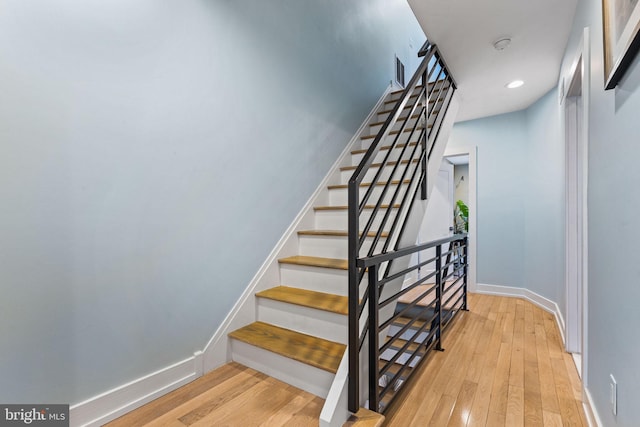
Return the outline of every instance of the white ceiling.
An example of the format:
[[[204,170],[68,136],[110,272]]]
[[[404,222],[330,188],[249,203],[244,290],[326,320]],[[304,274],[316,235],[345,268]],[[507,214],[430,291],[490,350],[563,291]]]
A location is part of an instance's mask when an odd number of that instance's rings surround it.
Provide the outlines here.
[[[560,66],[573,21],[577,0],[408,0],[428,39],[438,45],[458,85],[462,101],[457,121],[467,120],[520,110],[528,107],[557,84]],[[496,51],[493,46],[494,41],[507,36],[512,39],[511,45],[503,51]],[[516,89],[507,89],[505,85],[514,80],[524,80],[524,86]]]

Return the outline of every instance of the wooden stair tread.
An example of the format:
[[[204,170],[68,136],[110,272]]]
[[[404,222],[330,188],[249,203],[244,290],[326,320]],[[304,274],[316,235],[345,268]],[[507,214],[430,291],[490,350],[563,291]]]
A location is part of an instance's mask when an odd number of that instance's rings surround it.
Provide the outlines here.
[[[369,150],[367,149],[360,149],[356,150],[352,150],[350,154],[361,154],[365,153]],[[380,150],[387,150],[391,149],[391,145],[386,145],[388,146],[384,146],[380,147]],[[402,144],[397,144],[395,147],[396,149],[405,147],[406,143],[400,143]],[[413,146],[417,144],[416,142],[413,142],[409,143],[409,146]]]
[[[439,83],[448,83],[448,79],[441,79],[439,80],[430,82],[429,84],[430,88]],[[402,94],[403,93],[405,89],[400,89],[402,90],[393,91],[390,93],[391,95]],[[423,88],[422,84],[415,86],[414,90]]]
[[[348,184],[335,184],[337,185],[332,185],[328,186],[328,189],[341,189],[348,188]],[[361,183],[360,186],[363,187],[367,187],[371,186],[372,183],[368,182],[370,183]],[[401,184],[399,180],[394,180],[390,182],[393,185],[397,185]],[[379,182],[374,185],[378,186],[383,186],[387,184],[387,182]],[[403,184],[408,184],[412,181],[408,180],[405,180],[401,183]]]
[[[340,168],[341,171],[345,171],[354,170],[359,166],[355,165],[353,166],[345,166]],[[382,163],[374,163],[369,167],[372,168],[378,168],[382,166]],[[395,166],[397,163],[397,161],[390,161],[392,162],[388,162],[386,166]],[[402,159],[401,164],[405,164],[409,163],[409,160],[403,160]],[[411,161],[413,162],[411,163],[417,163],[419,159],[415,159]]]
[[[284,286],[279,286],[274,288],[268,289],[257,293],[256,296],[297,305],[335,313],[344,315],[348,315],[348,297],[303,289]]]
[[[357,413],[351,415],[343,426],[344,427],[378,427],[383,425],[385,419],[384,415],[380,414],[364,408],[360,408]]]
[[[346,205],[337,205],[335,206],[320,206],[314,207],[314,210],[319,211],[342,210],[348,210],[348,206]],[[382,209],[387,209],[391,206],[387,204],[384,204],[379,207]],[[374,209],[376,205],[367,205],[366,204],[365,209]],[[394,204],[392,209],[398,209],[400,208],[400,204]]]
[[[369,124],[370,128],[372,126],[379,126],[383,125],[386,121],[385,119],[385,121],[381,121],[372,123]],[[409,118],[410,120],[419,118],[420,116],[420,114],[414,114]]]
[[[404,317],[398,317],[393,321],[393,325],[399,326],[403,326],[409,324],[413,320],[412,318]],[[410,329],[418,329],[427,323],[426,321],[419,319],[417,319],[411,324]],[[429,326],[424,329],[425,333],[429,331]]]
[[[394,342],[389,348],[396,351],[400,351],[400,350],[408,341],[401,338],[397,338]],[[417,342],[413,341],[415,342],[410,343],[405,351],[411,353],[416,351],[423,343],[421,342]]]
[[[298,361],[335,374],[346,348],[345,345],[276,326],[263,322],[257,321],[230,333],[230,337]]]
[[[387,110],[382,110],[377,112],[378,115],[384,114],[388,114],[394,111],[392,110],[394,109],[389,109]],[[409,105],[403,108],[405,109],[402,110],[406,110],[412,107],[413,106]],[[440,110],[438,109],[439,110],[435,110],[435,115],[439,114]],[[430,101],[430,105],[435,103],[435,99],[434,101]],[[406,117],[402,117],[402,113],[399,119],[400,120],[405,118]],[[439,103],[443,100],[439,99],[438,102]],[[433,116],[433,113],[430,113],[431,116]]]
[[[298,231],[298,235],[315,236],[335,236],[344,237],[348,236],[348,230],[304,230],[302,231]],[[376,237],[376,232],[371,231],[367,233],[367,237]],[[380,237],[388,237],[388,232],[382,232]],[[359,235],[362,236],[362,234]]]
[[[368,135],[366,136],[362,136],[360,139],[362,140],[373,139],[377,137],[377,135]],[[396,135],[400,133],[399,131],[393,131],[389,132],[389,135]],[[419,132],[422,128],[422,126],[415,128],[415,133],[418,134]],[[412,129],[406,129],[402,132],[406,133],[410,133],[414,130]],[[426,127],[431,128],[434,126],[430,124]]]
[[[398,99],[395,100],[389,100],[384,102],[384,104],[398,103]],[[409,97],[410,99],[415,98],[417,98],[419,94],[415,93]]]
[[[399,97],[398,99],[392,100],[384,101],[383,105],[395,104],[399,101]],[[437,101],[434,99],[432,99],[428,101],[431,104],[435,103]],[[418,95],[416,94],[412,95],[411,95],[410,99],[417,98]],[[413,106],[411,105],[413,104],[408,104],[409,107]],[[440,99],[442,98],[438,98],[438,101],[442,100]]]
[[[337,269],[344,270],[348,270],[348,261],[344,259],[339,259],[319,257],[297,255],[295,256],[279,259],[278,262],[284,264],[288,264],[308,266]]]

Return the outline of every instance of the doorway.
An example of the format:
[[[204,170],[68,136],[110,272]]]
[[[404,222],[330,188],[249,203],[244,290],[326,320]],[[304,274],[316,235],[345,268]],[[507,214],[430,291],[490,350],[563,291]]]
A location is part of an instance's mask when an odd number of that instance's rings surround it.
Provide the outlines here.
[[[589,59],[588,54],[589,36],[588,29],[585,29],[582,41],[570,72],[564,81],[568,82],[563,89],[564,107],[566,170],[566,216],[565,220],[566,246],[565,252],[566,266],[565,278],[566,284],[566,350],[572,355],[579,373],[586,386],[586,367],[587,312],[587,278],[588,274],[587,263],[588,250],[587,229],[588,118],[588,100],[589,82],[588,69]]]
[[[473,146],[467,146],[456,148],[447,148],[444,154],[444,158],[454,165],[454,205],[456,200],[463,200],[468,208],[468,249],[469,263],[467,272],[468,276],[468,288],[469,292],[476,292],[477,226],[476,216],[477,186],[476,180],[477,174],[477,147]]]

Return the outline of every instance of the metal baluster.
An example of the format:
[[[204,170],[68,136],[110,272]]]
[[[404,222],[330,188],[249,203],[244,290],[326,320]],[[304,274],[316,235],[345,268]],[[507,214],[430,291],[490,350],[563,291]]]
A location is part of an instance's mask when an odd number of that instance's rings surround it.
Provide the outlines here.
[[[378,362],[379,360],[379,307],[378,308],[379,300],[378,273],[379,265],[376,264],[368,268],[369,304],[369,409],[375,411],[379,411],[379,394],[378,390],[379,372]]]
[[[442,246],[437,244],[436,249],[436,267],[436,301],[437,323],[437,328],[436,337],[437,341],[435,349],[439,351],[444,351],[441,344],[442,326],[442,277],[441,271],[442,267],[441,263],[442,253]]]
[[[463,260],[464,264],[463,269],[463,290],[464,294],[463,305],[463,310],[468,312],[468,297],[467,299],[468,293],[468,237],[464,237],[462,245],[463,245]]]

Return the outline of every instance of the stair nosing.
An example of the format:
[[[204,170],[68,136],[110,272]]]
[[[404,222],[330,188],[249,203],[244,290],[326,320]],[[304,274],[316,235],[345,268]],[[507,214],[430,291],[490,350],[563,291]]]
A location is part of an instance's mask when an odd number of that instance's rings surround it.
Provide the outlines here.
[[[350,154],[354,155],[366,153],[369,149],[360,149],[356,150],[352,150]],[[392,145],[386,145],[388,146],[384,146],[380,147],[380,150],[387,150],[391,149]],[[402,148],[407,144],[403,143],[400,143],[402,144],[398,144],[393,148],[397,149]],[[413,146],[417,144],[417,142],[411,142],[410,141],[409,146]]]
[[[282,356],[334,374],[336,373],[342,356],[330,356],[336,360],[324,364],[308,359],[301,357],[302,352],[287,352],[280,349],[275,349],[276,346],[270,345],[265,342],[260,342],[248,339],[242,332],[253,329],[261,329],[268,330],[275,335],[279,333],[289,335],[288,342],[291,345],[291,337],[303,338],[312,341],[316,341],[317,343],[327,347],[332,346],[334,351],[340,349],[343,355],[346,345],[332,341],[299,332],[260,321],[257,321],[236,330],[228,334],[230,338],[235,339]],[[329,361],[329,358],[325,358],[324,361]]]
[[[439,83],[443,83],[447,82],[448,84],[448,79],[444,78],[446,79],[440,79],[436,81],[430,82],[429,81],[429,86],[434,86]],[[407,88],[399,90],[390,92],[391,95],[400,94],[402,94],[406,89]],[[413,89],[422,89],[424,85],[420,84]]]
[[[324,257],[305,256],[295,255],[296,256],[282,258],[277,261],[282,264],[297,265],[342,270],[348,270],[348,261],[345,259],[340,259]]]
[[[371,135],[361,136],[360,138],[361,140],[374,139],[379,135],[377,134],[375,135]],[[407,129],[402,132],[404,133],[409,133],[420,130],[423,128],[421,127],[414,129]],[[399,131],[392,131],[387,135],[396,135],[400,133]],[[433,128],[433,124],[429,124],[427,127],[430,129]]]
[[[344,237],[348,237],[348,230],[339,230],[317,229],[313,229],[311,230],[302,230],[297,232],[298,235],[307,236],[325,236]],[[375,237],[376,233],[371,231],[367,233],[367,238]],[[388,238],[388,232],[382,232],[381,237]],[[360,237],[362,237],[362,233],[360,233]]]
[[[340,205],[332,206],[328,205],[330,206],[318,206],[314,207],[315,212],[316,211],[320,211],[339,210],[348,210],[348,206],[346,205]],[[366,209],[373,209],[376,207],[373,205],[367,205],[363,208]],[[380,208],[383,209],[387,209],[391,206],[387,204],[385,205],[381,205]],[[394,204],[392,208],[393,209],[399,209],[401,205],[397,204]]]
[[[344,166],[340,168],[340,171],[346,171],[353,170],[357,169],[358,165],[355,165],[351,166]],[[382,165],[382,163],[374,163],[369,167],[372,168],[380,168]],[[384,166],[395,166],[397,163],[397,161],[390,161]],[[401,164],[408,164],[410,160],[401,160]],[[411,161],[412,163],[416,163],[420,160],[416,159],[415,159]]]
[[[329,191],[330,190],[335,189],[341,189],[348,188],[348,184],[337,184],[328,186]],[[397,180],[390,181],[392,185],[401,185],[399,184],[405,185],[410,184],[411,180],[405,180],[401,182]],[[371,186],[372,183],[368,182],[370,183],[361,183],[360,186],[363,187],[367,187]],[[377,186],[383,186],[387,184],[387,182],[380,182],[375,184]]]
[[[348,298],[344,296],[333,294],[286,286],[281,285],[274,288],[267,289],[256,293],[256,297],[263,298],[314,309],[342,315],[348,315]],[[345,303],[340,303],[338,307],[332,307],[314,304],[310,302],[306,302],[298,300],[295,298],[286,298],[278,297],[273,295],[273,290],[285,291],[289,289],[294,289],[299,293],[305,293],[314,297],[313,300],[316,301],[323,298],[340,299]]]

